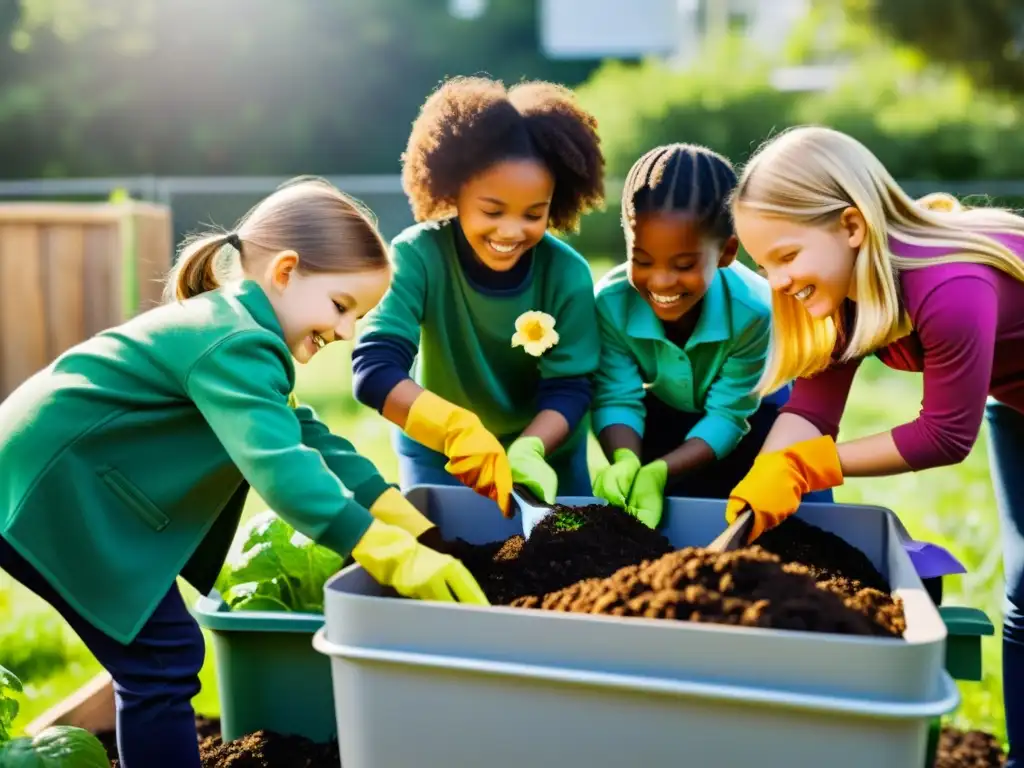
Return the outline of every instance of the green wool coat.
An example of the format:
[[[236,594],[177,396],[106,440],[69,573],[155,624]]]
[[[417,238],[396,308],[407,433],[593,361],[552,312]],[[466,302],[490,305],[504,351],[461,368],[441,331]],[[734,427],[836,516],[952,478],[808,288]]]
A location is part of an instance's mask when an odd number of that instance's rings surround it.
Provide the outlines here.
[[[250,486],[285,520],[312,539],[346,556],[373,521],[368,509],[388,486],[370,461],[358,454],[347,441],[330,433],[309,408],[288,405],[295,378],[294,364],[272,306],[259,284],[248,281],[152,309],[73,348],[25,382],[0,405],[0,534],[88,621],[119,642],[130,643],[180,574],[202,592],[210,590],[229,548]]]

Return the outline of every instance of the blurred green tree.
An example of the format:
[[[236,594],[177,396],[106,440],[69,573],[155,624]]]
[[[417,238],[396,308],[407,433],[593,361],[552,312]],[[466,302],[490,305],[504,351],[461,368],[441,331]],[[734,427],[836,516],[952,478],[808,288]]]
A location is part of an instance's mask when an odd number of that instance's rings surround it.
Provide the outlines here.
[[[979,86],[1024,95],[1024,0],[843,0],[845,8],[852,18],[869,20],[897,40],[915,47],[932,59],[962,67]]]
[[[284,2],[272,0],[23,0],[17,25],[0,18],[0,33],[6,32],[11,46],[0,46],[0,173],[6,177],[134,174],[337,173],[394,173],[418,106],[446,75],[485,73],[513,82],[523,78],[546,78],[574,85],[584,80],[598,62],[551,61],[539,51],[536,4],[519,0],[492,0],[478,19],[461,19],[449,13],[449,0],[367,0]]]

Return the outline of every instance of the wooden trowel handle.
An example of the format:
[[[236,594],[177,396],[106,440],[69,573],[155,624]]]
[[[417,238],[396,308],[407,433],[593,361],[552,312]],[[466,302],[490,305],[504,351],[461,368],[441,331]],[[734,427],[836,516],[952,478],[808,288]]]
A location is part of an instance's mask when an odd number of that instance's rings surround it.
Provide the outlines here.
[[[754,511],[748,507],[740,513],[732,524],[708,545],[707,549],[716,552],[729,552],[747,546],[749,534],[754,522]]]

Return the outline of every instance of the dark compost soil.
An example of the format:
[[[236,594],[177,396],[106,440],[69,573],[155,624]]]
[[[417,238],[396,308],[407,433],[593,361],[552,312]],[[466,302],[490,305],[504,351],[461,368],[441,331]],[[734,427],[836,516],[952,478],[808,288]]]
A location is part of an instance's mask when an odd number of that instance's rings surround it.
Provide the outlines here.
[[[340,768],[340,756],[337,743],[318,744],[301,737],[283,735],[265,731],[259,731],[228,743],[223,742],[220,735],[220,722],[216,719],[209,719],[199,716],[196,720],[201,759],[203,768]],[[107,750],[113,768],[119,768],[116,741],[113,731],[96,734]]]
[[[340,768],[340,758],[336,743],[326,745],[316,744],[304,739],[261,731],[225,745],[220,739],[219,720],[197,717],[197,738],[199,742],[203,768]],[[943,727],[934,768],[1001,768],[1005,762],[1005,755],[995,737],[980,731],[962,731],[949,727]],[[112,768],[118,768],[116,744],[112,731],[98,734],[112,760]]]
[[[999,768],[1005,764],[1006,756],[999,741],[992,735],[978,730],[962,731],[944,726],[940,738],[934,768]]]
[[[901,602],[891,596],[885,581],[864,554],[838,537],[793,518],[758,540],[757,545],[729,553],[712,553],[696,547],[675,551],[667,539],[616,507],[597,505],[559,509],[538,524],[528,541],[517,535],[501,542],[475,546],[456,539],[447,550],[463,561],[479,582],[493,604],[584,613],[678,619],[739,625],[863,635],[901,636],[906,627]]]

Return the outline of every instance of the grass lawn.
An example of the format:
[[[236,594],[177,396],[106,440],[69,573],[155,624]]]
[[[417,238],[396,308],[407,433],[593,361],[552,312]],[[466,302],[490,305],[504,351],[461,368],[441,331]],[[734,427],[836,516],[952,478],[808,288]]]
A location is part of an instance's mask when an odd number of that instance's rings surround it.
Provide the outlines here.
[[[899,477],[852,481],[836,491],[838,501],[875,504],[897,511],[914,536],[947,546],[969,567],[968,575],[947,579],[945,603],[979,606],[998,627],[1001,620],[1002,570],[995,504],[988,478],[985,436],[962,465]],[[53,610],[0,572],[0,663],[20,676],[27,683],[21,712],[15,724],[16,734],[30,720],[100,671],[96,662]],[[334,431],[347,437],[378,465],[385,477],[396,480],[396,462],[388,442],[386,425],[381,417],[357,404],[351,397],[349,370],[349,345],[335,344],[299,371],[298,396],[318,409]],[[897,374],[872,361],[862,366],[842,426],[844,438],[879,432],[916,416],[920,406],[921,384],[920,375]],[[984,681],[962,684],[963,703],[953,719],[958,725],[985,729],[1004,737],[999,671],[1001,665],[998,628],[996,637],[984,639]],[[195,702],[200,713],[217,714],[217,699],[210,651],[203,674],[204,690]],[[264,504],[253,494],[247,504],[247,516],[263,510]],[[196,595],[187,585],[182,585],[189,601]],[[592,465],[604,461],[594,452]]]

